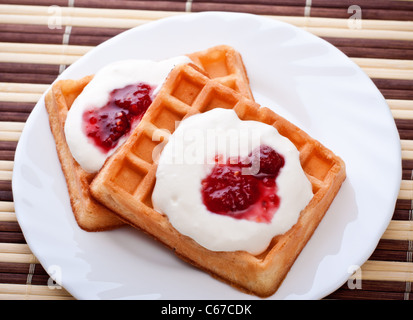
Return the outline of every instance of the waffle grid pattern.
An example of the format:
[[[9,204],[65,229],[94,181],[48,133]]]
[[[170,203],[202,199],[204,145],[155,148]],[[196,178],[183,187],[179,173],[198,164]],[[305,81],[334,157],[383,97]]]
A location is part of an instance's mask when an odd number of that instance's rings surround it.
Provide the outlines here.
[[[92,193],[97,199],[119,214],[121,218],[133,226],[142,229],[171,248],[178,256],[242,289],[260,296],[271,295],[278,287],[324,215],[345,177],[345,169],[341,159],[292,124],[276,114],[202,74],[191,65],[182,65],[173,70],[154,102],[143,118],[139,126],[128,140],[107,163],[91,184]],[[296,144],[301,153],[301,160],[313,186],[314,197],[303,211],[296,225],[285,234],[275,237],[265,252],[255,256],[245,252],[212,252],[198,245],[191,239],[179,234],[171,225],[166,216],[155,211],[152,206],[151,197],[156,180],[156,158],[150,158],[154,151],[162,149],[162,143],[166,142],[171,133],[169,129],[179,121],[198,113],[223,106],[233,109],[242,120],[254,120],[272,124],[284,135]],[[160,117],[163,112],[176,114],[176,117]],[[154,135],[156,139],[150,140]]]
[[[135,197],[141,200],[140,196],[146,194],[150,191],[142,188],[153,189],[154,178],[151,183],[141,184],[148,172],[150,172],[162,145],[167,141],[169,134],[172,134],[179,122],[186,117],[196,113],[205,112],[214,108],[223,107],[234,110],[241,120],[252,120],[265,122],[276,127],[280,133],[288,137],[296,146],[300,153],[300,160],[307,175],[312,183],[314,193],[324,187],[328,188],[332,177],[341,163],[337,163],[337,159],[331,156],[329,151],[324,149],[319,143],[316,152],[315,141],[309,138],[304,132],[283,120],[278,122],[281,118],[266,108],[262,108],[254,102],[230,91],[204,76],[200,77],[198,72],[191,68],[184,68],[174,77],[179,78],[175,87],[170,87],[170,92],[162,91],[162,99],[154,100],[153,112],[149,112],[141,122],[141,129],[134,139],[129,142],[131,152],[127,153],[124,160],[110,181]],[[189,82],[195,77],[200,78],[195,82]]]

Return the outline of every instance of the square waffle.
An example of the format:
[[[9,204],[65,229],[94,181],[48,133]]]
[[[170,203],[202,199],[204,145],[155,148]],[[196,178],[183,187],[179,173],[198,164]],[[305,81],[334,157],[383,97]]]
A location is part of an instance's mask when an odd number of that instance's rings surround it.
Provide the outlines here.
[[[88,76],[78,80],[60,80],[54,84],[45,97],[45,105],[48,112],[51,130],[54,137],[59,158],[68,188],[72,208],[77,224],[86,231],[99,231],[113,229],[125,224],[113,212],[95,200],[90,193],[89,186],[95,175],[84,171],[73,157],[67,144],[64,132],[64,126],[68,111],[74,101],[94,76]],[[198,67],[209,73],[210,77],[252,99],[252,95],[243,61],[239,53],[231,47],[222,45],[210,48],[206,50],[193,53],[188,55]],[[146,147],[143,141],[141,148]]]
[[[183,65],[173,70],[139,126],[127,141],[105,165],[92,183],[91,188],[92,194],[100,201],[117,213],[121,219],[135,227],[141,229],[170,248],[181,258],[240,289],[259,296],[269,296],[277,290],[297,257],[315,230],[333,200],[345,178],[345,166],[342,160],[303,131],[269,109],[260,106],[255,102],[209,78],[187,65]],[[244,251],[228,252],[218,252],[207,250],[190,238],[179,233],[170,223],[165,215],[154,210],[151,199],[152,193],[156,180],[157,161],[152,157],[166,142],[180,120],[195,114],[205,112],[214,108],[232,108],[241,120],[253,120],[272,125],[284,136],[290,139],[300,152],[300,161],[305,172],[312,185],[314,196],[305,209],[301,212],[298,222],[287,232],[274,238],[266,250],[257,256]]]

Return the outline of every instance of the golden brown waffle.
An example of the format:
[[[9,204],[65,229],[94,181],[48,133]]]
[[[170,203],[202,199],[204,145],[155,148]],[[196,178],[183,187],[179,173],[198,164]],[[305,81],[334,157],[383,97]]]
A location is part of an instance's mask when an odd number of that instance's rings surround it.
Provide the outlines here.
[[[201,51],[190,54],[188,56],[196,65],[205,71],[210,78],[215,80],[226,86],[231,88],[240,93],[244,96],[253,100],[253,95],[250,88],[247,74],[241,55],[232,47],[225,45],[220,45]]]
[[[128,140],[108,162],[92,182],[91,189],[93,195],[119,215],[121,219],[146,232],[172,249],[181,258],[205,270],[214,276],[248,292],[261,296],[269,296],[277,290],[290,268],[318,225],[338,191],[345,177],[345,167],[343,161],[329,150],[295,126],[270,110],[262,107],[238,93],[208,78],[186,64],[173,70],[152,106],[145,115],[139,127]],[[298,221],[288,232],[274,238],[266,251],[256,256],[243,251],[231,252],[216,252],[205,249],[190,238],[179,233],[170,223],[167,217],[153,209],[151,198],[156,179],[157,166],[152,157],[168,139],[168,132],[174,132],[175,122],[197,113],[206,111],[217,107],[233,109],[242,120],[253,120],[273,125],[283,135],[290,139],[300,151],[300,161],[313,187],[314,197],[302,212]]]
[[[92,76],[88,76],[78,80],[61,80],[55,83],[45,98],[45,103],[49,116],[50,125],[56,144],[58,155],[67,184],[73,212],[79,226],[86,231],[100,231],[116,228],[124,224],[113,212],[93,199],[90,194],[89,186],[95,175],[88,173],[82,169],[72,156],[64,135],[64,124],[66,120],[67,113],[73,102],[92,78]],[[240,54],[232,48],[228,46],[218,46],[206,50],[190,54],[191,59],[198,64],[198,67],[203,68],[212,73],[212,77],[224,84],[230,86],[250,98],[252,98],[247,76]]]

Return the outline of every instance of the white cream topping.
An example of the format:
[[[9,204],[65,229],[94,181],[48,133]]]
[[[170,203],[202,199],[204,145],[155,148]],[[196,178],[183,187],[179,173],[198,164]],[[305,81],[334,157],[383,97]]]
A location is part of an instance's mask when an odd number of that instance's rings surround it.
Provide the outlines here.
[[[163,83],[171,70],[177,65],[192,62],[187,56],[180,56],[162,61],[140,60],[123,60],[112,63],[99,70],[73,103],[67,115],[65,126],[65,134],[68,145],[73,156],[83,169],[89,172],[98,172],[108,157],[127,139],[127,136],[122,137],[116,147],[115,147],[107,153],[102,152],[86,135],[83,128],[83,121],[82,117],[85,111],[92,109],[103,107],[108,101],[110,94],[113,90],[125,87],[132,84],[145,83],[155,87],[154,95],[159,91]]]
[[[170,137],[159,158],[155,186],[152,196],[153,207],[168,217],[171,223],[180,233],[190,237],[202,246],[213,251],[234,251],[243,250],[256,255],[266,249],[274,236],[285,233],[297,222],[300,213],[313,197],[312,187],[301,166],[298,151],[291,141],[280,135],[274,127],[255,121],[241,121],[233,110],[229,110],[217,108],[210,111],[192,116],[184,120]],[[208,176],[215,164],[216,154],[224,155],[225,160],[229,157],[246,157],[259,145],[268,145],[285,157],[285,164],[276,180],[280,205],[270,223],[260,223],[211,213],[202,202],[201,181]]]

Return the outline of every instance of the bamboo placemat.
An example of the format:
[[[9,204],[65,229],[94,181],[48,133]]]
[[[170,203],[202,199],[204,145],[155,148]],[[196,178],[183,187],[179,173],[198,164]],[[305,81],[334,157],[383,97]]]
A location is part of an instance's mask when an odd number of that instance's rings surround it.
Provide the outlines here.
[[[366,263],[352,275],[347,283],[326,298],[331,299],[378,299],[413,300],[413,146],[413,1],[360,0],[355,7],[351,1],[321,0],[268,0],[250,1],[246,0],[208,1],[138,1],[126,0],[112,1],[84,0],[0,0],[0,299],[73,299],[65,289],[56,287],[27,245],[15,216],[11,183],[15,149],[26,120],[32,109],[47,87],[64,69],[98,44],[127,29],[168,16],[208,10],[234,11],[254,13],[279,19],[300,27],[328,41],[344,52],[370,76],[386,99],[393,115],[401,137],[403,178],[392,220],[374,252]],[[357,25],[360,13],[362,26]]]

